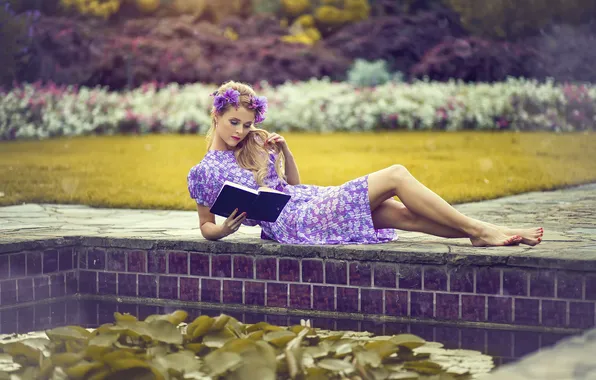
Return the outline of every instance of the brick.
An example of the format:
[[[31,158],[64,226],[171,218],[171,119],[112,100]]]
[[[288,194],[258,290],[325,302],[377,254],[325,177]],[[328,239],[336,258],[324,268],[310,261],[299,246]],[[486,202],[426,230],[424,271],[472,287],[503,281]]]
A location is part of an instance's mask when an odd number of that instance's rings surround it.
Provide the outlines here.
[[[422,289],[422,266],[403,264],[399,266],[399,288],[404,289]]]
[[[284,283],[267,283],[267,291],[266,302],[267,306],[272,307],[288,307],[288,285]]]
[[[302,259],[302,281],[310,283],[324,283],[323,266],[323,261],[314,259]]]
[[[429,292],[417,292],[413,291],[410,295],[410,313],[411,317],[420,318],[433,318],[434,313],[433,310],[433,306],[434,300],[433,293]]]
[[[359,292],[358,288],[351,287],[337,287],[337,311],[342,312],[357,313],[359,310]]]
[[[144,273],[148,271],[147,266],[147,252],[140,250],[134,250],[127,253],[128,268],[128,272]]]
[[[408,295],[407,291],[391,290],[385,290],[385,314],[392,316],[408,316]]]
[[[279,258],[279,281],[300,282],[300,264],[299,260],[290,258]]]
[[[487,299],[488,308],[487,315],[487,321],[495,323],[512,323],[512,312],[513,298],[509,297],[489,296]]]
[[[503,270],[503,295],[520,296],[528,296],[528,273],[522,270],[506,269],[508,270]]]
[[[277,259],[274,257],[256,257],[256,278],[260,280],[277,280]]]
[[[344,261],[329,260],[325,262],[325,283],[331,284],[346,285],[348,276],[347,271],[347,263]]]
[[[107,252],[107,270],[111,271],[124,272],[126,271],[126,264],[127,258],[125,252],[120,250],[112,250]]]
[[[183,301],[188,301],[197,302],[200,300],[199,295],[199,279],[190,277],[179,277],[180,286],[179,295],[179,299]]]
[[[194,276],[209,276],[210,274],[209,255],[201,253],[196,253],[190,252],[190,274]]]
[[[301,284],[290,284],[290,307],[300,309],[311,309],[311,285]]]
[[[65,278],[65,283],[66,287],[65,292],[66,295],[73,295],[77,293],[78,291],[78,283],[77,276],[75,271],[64,272]]]
[[[253,279],[254,277],[254,262],[253,257],[249,256],[239,255],[235,255],[233,259],[234,261],[234,278]]]
[[[461,295],[461,299],[462,319],[468,321],[472,321],[476,322],[485,320],[485,296],[473,295]]]
[[[11,279],[9,280],[5,280],[0,282],[0,305],[4,306],[7,305],[12,305],[17,303],[17,280]],[[1,323],[4,324],[4,318]]]
[[[211,261],[211,277],[222,277],[231,278],[231,255],[213,255]]]
[[[167,255],[165,251],[148,251],[147,253],[148,257],[148,261],[147,265],[149,273],[162,274],[167,274]]]
[[[517,298],[514,300],[515,306],[515,324],[536,325],[539,323],[539,300],[535,299],[529,299]]]
[[[48,249],[43,252],[43,272],[44,274],[51,273],[58,271],[58,251],[55,249]]]
[[[102,272],[98,272],[98,294],[113,295],[117,294],[117,273]]]
[[[33,278],[24,278],[17,280],[18,288],[18,302],[20,303],[34,301],[33,282]]]
[[[168,273],[173,274],[181,274],[186,275],[189,273],[188,262],[188,253],[183,251],[168,251]]]
[[[0,255],[0,280],[8,279],[10,275],[10,268],[9,255]]]
[[[372,283],[372,270],[370,264],[363,263],[357,262],[351,262],[349,265],[349,286],[359,286],[370,287]]]
[[[232,280],[223,280],[223,303],[230,304],[242,304],[243,300],[243,286],[242,281]]]
[[[567,303],[568,302],[562,301],[546,300],[542,300],[542,325],[550,327],[566,327]]]
[[[157,286],[158,278],[156,275],[148,274],[138,274],[138,293],[139,297],[152,298],[157,298]]]
[[[201,279],[201,301],[204,302],[221,303],[221,284],[220,280],[214,279]]]
[[[66,287],[65,274],[61,273],[50,274],[50,297],[61,297],[65,295]]]
[[[581,299],[582,297],[583,278],[581,274],[565,272],[557,272],[557,298],[574,299]]]
[[[178,299],[178,276],[159,276],[159,287],[158,298],[163,299]]]
[[[453,268],[450,272],[450,292],[463,292],[472,293],[474,290],[474,277],[473,268],[467,267],[459,267]]]
[[[98,248],[90,248],[87,253],[87,269],[101,270],[105,270],[106,258],[106,254],[105,250]]]
[[[34,289],[35,287],[34,295],[36,301],[41,301],[50,298],[50,280],[48,276],[44,276],[42,277],[36,277],[32,280],[34,280]]]
[[[383,307],[384,301],[383,294],[383,290],[379,289],[365,289],[361,289],[361,313],[368,314],[373,314],[378,315],[383,314]]]
[[[396,268],[395,264],[375,263],[373,266],[373,282],[375,287],[397,288],[396,272]]]
[[[445,269],[441,267],[424,267],[424,290],[432,290],[447,291],[447,274]]]
[[[319,311],[334,311],[335,307],[335,290],[333,286],[319,286],[313,285],[313,309]]]
[[[595,326],[594,318],[595,320],[595,306],[594,302],[570,302],[570,314],[569,327],[573,328],[588,329]]]
[[[118,273],[118,294],[124,296],[137,297],[137,275],[132,273],[128,274],[126,273]]]
[[[449,320],[454,321],[459,320],[459,294],[436,293],[436,318],[438,319]]]
[[[13,278],[22,277],[26,275],[26,253],[18,253],[16,254],[9,255],[10,269],[10,277]]]
[[[554,297],[555,291],[555,272],[550,270],[538,270],[530,272],[530,297],[547,297],[551,298]]]
[[[587,275],[585,280],[586,282],[586,299],[589,300],[596,300],[596,274],[591,274]]]
[[[58,249],[58,271],[68,271],[74,269],[74,264],[73,266],[75,254],[73,247],[66,247]]]
[[[501,275],[499,269],[488,267],[476,268],[476,293],[481,294],[500,294],[501,281],[500,277]]]
[[[81,294],[97,294],[97,272],[93,271],[81,270],[79,272],[79,290]]]
[[[27,270],[27,276],[37,275],[42,273],[42,252],[31,252],[26,254]]]
[[[265,300],[265,284],[262,282],[258,282],[246,281],[244,285],[245,286],[244,303],[247,305],[251,305],[264,306]]]

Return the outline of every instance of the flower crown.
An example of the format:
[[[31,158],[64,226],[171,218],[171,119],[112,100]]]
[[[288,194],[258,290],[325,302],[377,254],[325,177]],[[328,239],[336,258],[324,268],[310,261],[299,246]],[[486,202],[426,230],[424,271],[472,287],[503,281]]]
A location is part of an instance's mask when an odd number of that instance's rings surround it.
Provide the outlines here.
[[[218,94],[217,90],[210,96],[214,96],[214,106],[217,112],[221,114],[226,106],[229,104],[233,105],[237,110],[240,105],[240,92],[229,87],[223,94]],[[267,98],[263,96],[251,96],[248,108],[255,111],[255,124],[262,123],[265,119],[265,115],[267,111]]]

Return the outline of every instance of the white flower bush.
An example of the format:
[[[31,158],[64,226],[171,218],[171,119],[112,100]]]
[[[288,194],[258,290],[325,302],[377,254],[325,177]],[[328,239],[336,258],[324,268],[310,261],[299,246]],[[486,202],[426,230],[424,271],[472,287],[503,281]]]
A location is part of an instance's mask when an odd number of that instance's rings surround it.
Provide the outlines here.
[[[326,79],[284,84],[276,87],[261,82],[259,93],[268,97],[269,111],[262,127],[271,131],[298,131],[326,133],[338,131],[366,131],[382,129],[460,130],[465,129],[496,130],[541,130],[558,131],[593,130],[596,119],[596,85],[557,85],[551,81],[543,82],[513,78],[503,82],[467,84],[459,81],[437,82],[422,80],[411,83],[390,82],[374,87],[357,87],[348,83],[334,83]],[[186,133],[205,134],[210,125],[209,111],[213,100],[209,95],[216,89],[213,85],[195,84],[181,86],[175,83],[164,86],[150,83],[131,91],[111,92],[104,88],[88,88],[45,86],[38,84],[26,84],[0,95],[0,139],[40,139],[61,136],[126,133]]]

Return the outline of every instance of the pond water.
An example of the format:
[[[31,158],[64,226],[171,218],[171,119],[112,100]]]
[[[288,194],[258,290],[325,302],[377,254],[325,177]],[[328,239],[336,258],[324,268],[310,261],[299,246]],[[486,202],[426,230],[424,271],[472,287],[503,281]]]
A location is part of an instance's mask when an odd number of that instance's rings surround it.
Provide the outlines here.
[[[479,351],[494,358],[495,366],[515,361],[525,355],[551,346],[571,334],[539,331],[522,331],[465,327],[453,325],[440,325],[415,322],[407,323],[383,322],[371,320],[357,320],[316,317],[305,315],[291,315],[269,314],[248,310],[225,310],[174,304],[162,304],[132,303],[102,300],[81,299],[39,304],[0,311],[0,334],[24,333],[68,325],[79,325],[90,328],[114,321],[114,312],[129,313],[141,320],[152,314],[161,314],[170,313],[178,308],[188,312],[187,323],[202,315],[216,316],[222,313],[232,316],[242,322],[249,324],[265,321],[271,324],[283,326],[300,324],[302,320],[310,320],[311,326],[325,330],[364,331],[379,335],[395,335],[403,333],[409,333],[417,335],[428,341],[441,342],[446,349],[466,349]]]

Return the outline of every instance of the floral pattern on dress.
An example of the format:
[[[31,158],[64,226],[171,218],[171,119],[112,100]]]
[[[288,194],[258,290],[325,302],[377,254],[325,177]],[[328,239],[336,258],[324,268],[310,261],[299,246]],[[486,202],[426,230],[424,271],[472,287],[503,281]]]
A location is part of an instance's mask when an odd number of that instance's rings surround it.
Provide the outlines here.
[[[276,222],[261,222],[247,218],[242,224],[251,226],[260,225],[262,229],[261,237],[286,244],[318,244],[322,245],[341,244],[368,244],[389,242],[398,239],[397,231],[393,229],[374,229],[368,196],[368,176],[362,176],[338,186],[322,186],[301,184],[292,186],[278,177],[274,165],[276,156],[272,153],[269,157],[269,170],[264,181],[266,186],[291,195],[292,197],[278,218]],[[211,207],[225,181],[235,182],[254,189],[260,188],[251,171],[241,168],[236,161],[233,151],[210,150],[199,163],[190,169],[187,178],[188,190],[191,198],[199,205]]]

